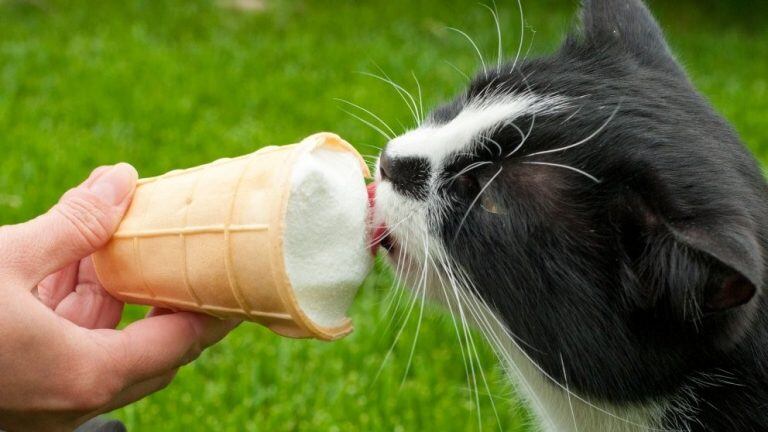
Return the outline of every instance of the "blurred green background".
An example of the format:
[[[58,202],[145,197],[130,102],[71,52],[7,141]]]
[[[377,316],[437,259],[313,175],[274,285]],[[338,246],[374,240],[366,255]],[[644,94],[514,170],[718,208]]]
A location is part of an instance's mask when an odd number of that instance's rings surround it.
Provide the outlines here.
[[[319,130],[336,131],[371,156],[385,143],[379,135],[343,111],[336,97],[352,101],[375,112],[399,129],[411,126],[410,114],[397,94],[381,82],[359,73],[383,71],[415,93],[414,73],[420,80],[427,108],[461,90],[467,74],[479,66],[468,41],[446,27],[457,27],[472,35],[488,60],[494,59],[496,36],[491,14],[475,1],[368,1],[362,2],[247,0],[195,1],[96,1],[0,0],[0,224],[20,222],[48,209],[66,189],[80,182],[96,165],[128,160],[145,176],[249,152],[262,145],[290,143]],[[427,306],[410,366],[419,312],[405,320],[411,298],[392,288],[391,274],[381,264],[363,286],[352,313],[357,329],[353,335],[333,344],[282,339],[257,326],[245,324],[182,371],[168,389],[114,413],[133,431],[261,430],[278,431],[419,431],[526,430],[527,418],[489,349],[476,336],[477,356],[472,367],[486,375],[488,386],[478,377],[478,392],[468,377],[452,321],[440,311]],[[736,127],[749,147],[765,162],[768,151],[768,2],[698,0],[667,2],[652,2],[673,46],[698,86]],[[573,20],[576,0],[523,0],[527,22],[524,49],[533,55],[554,49]],[[521,34],[516,2],[498,1],[507,56],[514,56]],[[126,320],[140,318],[143,308],[130,307]]]

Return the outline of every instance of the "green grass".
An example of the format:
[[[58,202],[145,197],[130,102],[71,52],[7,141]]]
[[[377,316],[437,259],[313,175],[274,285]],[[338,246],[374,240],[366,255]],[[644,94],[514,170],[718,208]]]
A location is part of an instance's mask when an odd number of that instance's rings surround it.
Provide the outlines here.
[[[340,110],[335,98],[345,98],[374,110],[393,124],[409,125],[409,114],[399,97],[383,84],[356,72],[377,72],[377,65],[412,90],[411,70],[420,78],[428,107],[461,89],[464,79],[446,61],[469,73],[478,63],[467,42],[445,28],[452,25],[472,33],[488,59],[493,57],[495,36],[488,12],[473,2],[431,0],[415,2],[403,0],[355,2],[267,0],[265,12],[247,13],[219,7],[215,2],[153,1],[0,1],[0,223],[20,222],[46,210],[65,189],[79,182],[94,166],[124,160],[132,163],[146,176],[248,152],[262,145],[290,143],[320,129],[338,132],[370,155],[383,143],[379,136]],[[440,311],[427,308],[411,366],[405,374],[417,323],[413,315],[388,361],[384,360],[407,311],[401,306],[393,321],[388,305],[394,296],[390,274],[380,266],[363,287],[352,313],[357,329],[352,336],[335,343],[281,339],[258,326],[245,324],[182,371],[170,388],[115,413],[131,430],[408,431],[477,431],[480,418],[483,430],[499,430],[491,399],[503,430],[525,431],[526,418],[488,348],[478,342],[478,352],[493,398],[481,383],[480,412],[475,409],[452,322]],[[702,90],[737,128],[748,145],[764,161],[768,156],[768,37],[765,8],[737,0],[727,5],[711,0],[704,2],[656,2],[658,13],[669,33],[672,44]],[[570,21],[576,2],[569,0],[529,0],[525,2],[529,24],[536,29],[533,53],[553,49]],[[514,52],[518,35],[516,10],[510,2],[501,8],[508,54]],[[141,308],[129,308],[129,319],[140,317]]]

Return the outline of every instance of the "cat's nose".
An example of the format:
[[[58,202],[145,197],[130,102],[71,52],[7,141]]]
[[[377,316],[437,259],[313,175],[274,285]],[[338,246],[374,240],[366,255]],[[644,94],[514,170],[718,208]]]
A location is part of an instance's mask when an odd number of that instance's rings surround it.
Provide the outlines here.
[[[394,157],[388,154],[385,150],[381,155],[379,161],[379,173],[382,181],[388,181],[392,183],[394,189],[401,194],[420,199],[426,197],[428,189],[428,182],[430,175],[430,164],[428,160],[424,158],[408,156],[404,157]]]

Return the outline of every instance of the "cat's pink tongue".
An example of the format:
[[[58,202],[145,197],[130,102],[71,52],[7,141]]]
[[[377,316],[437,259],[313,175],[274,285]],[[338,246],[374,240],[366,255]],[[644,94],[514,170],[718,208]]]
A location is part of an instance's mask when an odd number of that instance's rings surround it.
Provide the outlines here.
[[[371,253],[375,256],[380,245],[382,239],[385,235],[386,231],[386,228],[383,224],[373,227],[371,238]],[[367,186],[368,193],[369,207],[371,213],[370,220],[373,220],[373,213],[375,205],[376,189],[376,183],[372,183]]]

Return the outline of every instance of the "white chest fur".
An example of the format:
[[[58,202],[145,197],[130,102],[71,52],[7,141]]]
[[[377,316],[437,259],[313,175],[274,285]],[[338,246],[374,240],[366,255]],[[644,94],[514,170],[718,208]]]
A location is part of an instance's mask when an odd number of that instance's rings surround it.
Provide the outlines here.
[[[603,403],[589,400],[566,389],[566,383],[557,384],[549,378],[517,347],[510,343],[505,349],[504,358],[510,376],[515,380],[520,395],[525,399],[538,421],[539,429],[543,432],[627,432],[658,430],[652,426],[652,419],[659,417],[664,410],[664,406],[646,406],[618,407]]]
[[[516,344],[490,309],[475,300],[465,299],[475,302],[476,310],[482,311],[472,321],[477,328],[481,329],[502,360],[509,375],[515,382],[519,394],[527,401],[528,405],[537,418],[539,430],[543,432],[619,432],[660,431],[654,424],[654,420],[660,418],[667,408],[668,404],[661,402],[651,404],[620,407],[602,402],[590,400],[571,391],[566,382],[557,382],[536,365],[532,359]]]

